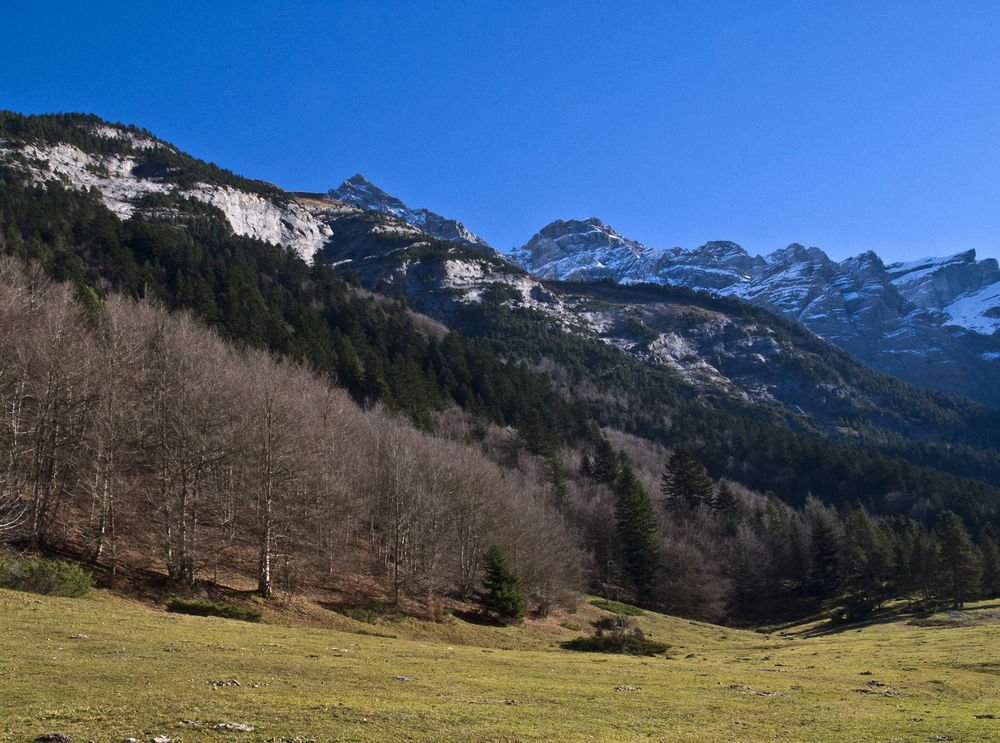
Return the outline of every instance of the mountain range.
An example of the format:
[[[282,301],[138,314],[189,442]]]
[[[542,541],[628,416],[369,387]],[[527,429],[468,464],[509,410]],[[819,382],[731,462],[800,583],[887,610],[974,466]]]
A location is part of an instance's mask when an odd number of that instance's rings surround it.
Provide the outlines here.
[[[837,392],[820,394],[785,362],[797,355],[775,337],[773,324],[744,319],[730,307],[706,306],[707,295],[729,295],[761,306],[813,331],[873,367],[918,385],[956,393],[995,407],[1000,400],[1000,387],[991,373],[1000,355],[1000,306],[1000,271],[995,260],[976,261],[972,251],[948,259],[886,265],[871,252],[836,264],[818,249],[793,245],[764,257],[752,257],[733,242],[710,242],[695,250],[656,250],[624,237],[598,219],[555,221],[508,255],[502,255],[460,223],[424,209],[411,209],[358,174],[326,193],[283,192],[267,184],[248,180],[216,183],[166,177],[183,153],[145,132],[101,124],[93,131],[104,144],[32,141],[15,147],[0,142],[0,156],[40,181],[54,177],[75,188],[95,191],[110,210],[123,219],[143,212],[143,203],[172,193],[219,209],[234,233],[285,246],[308,260],[320,250],[338,267],[355,272],[366,286],[395,285],[420,310],[446,323],[457,322],[463,308],[480,301],[488,287],[505,285],[511,304],[545,314],[566,329],[583,332],[642,360],[670,370],[703,393],[784,410],[790,416],[806,415],[828,431],[845,412],[879,407],[845,375],[823,382]],[[586,284],[611,280],[619,285],[679,286],[707,294],[696,311],[646,291],[629,294]],[[442,245],[455,245],[450,254],[442,254]],[[571,292],[557,282],[573,282]]]
[[[872,251],[841,261],[832,261],[821,249],[794,244],[765,256],[752,256],[732,241],[711,241],[695,249],[654,249],[623,236],[596,217],[584,220],[554,221],[505,257],[538,278],[565,281],[613,280],[621,284],[646,283],[681,286],[742,299],[795,320],[872,367],[916,385],[958,394],[998,408],[1000,402],[1000,269],[994,258],[977,261],[974,249],[946,257],[886,264]],[[495,255],[501,255],[459,223],[421,209],[412,210],[357,175],[328,194],[348,204],[394,216],[441,239],[453,240]]]
[[[821,250],[794,244],[765,256],[752,256],[733,242],[713,241],[695,249],[653,249],[624,237],[598,219],[554,221],[509,255],[533,275],[551,279],[572,280],[613,279],[621,283],[654,283],[679,285],[743,299],[796,320],[873,367],[914,384],[960,394],[996,407],[1000,401],[996,383],[1000,343],[1000,268],[994,258],[977,261],[974,249],[948,257],[887,264],[871,251],[836,263]]]

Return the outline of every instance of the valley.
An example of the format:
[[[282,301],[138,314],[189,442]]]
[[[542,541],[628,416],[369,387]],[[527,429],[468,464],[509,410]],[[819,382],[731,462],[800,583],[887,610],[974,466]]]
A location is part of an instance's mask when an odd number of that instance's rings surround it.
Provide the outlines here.
[[[898,600],[953,606],[999,595],[1000,414],[980,402],[916,387],[870,368],[796,321],[736,298],[656,282],[541,280],[475,240],[465,227],[425,210],[411,210],[357,176],[335,193],[295,195],[194,159],[145,131],[79,115],[27,117],[0,116],[2,238],[8,256],[0,267],[0,339],[9,362],[2,391],[9,490],[0,500],[6,541],[24,550],[66,552],[100,570],[148,566],[189,594],[224,570],[256,577],[261,596],[288,596],[361,578],[358,605],[381,591],[394,604],[417,596],[425,605],[476,595],[489,548],[507,554],[532,612],[557,608],[575,590],[609,591],[673,615],[745,626],[812,615],[822,609],[857,621]]]

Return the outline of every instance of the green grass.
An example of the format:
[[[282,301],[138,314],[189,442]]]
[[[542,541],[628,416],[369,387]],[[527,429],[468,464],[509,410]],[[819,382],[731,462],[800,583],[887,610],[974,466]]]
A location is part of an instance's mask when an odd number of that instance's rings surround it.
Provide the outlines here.
[[[45,733],[61,732],[78,741],[148,740],[160,734],[184,743],[225,740],[259,742],[278,737],[323,741],[488,741],[787,740],[791,741],[928,740],[940,735],[956,741],[1000,739],[1000,720],[978,719],[974,715],[1000,714],[1000,621],[998,604],[974,605],[956,626],[915,626],[902,619],[856,625],[805,624],[767,635],[675,619],[646,611],[642,625],[648,638],[672,645],[670,656],[638,657],[567,652],[557,646],[575,634],[559,626],[562,616],[510,628],[484,627],[453,619],[440,624],[404,618],[391,624],[399,639],[362,636],[349,631],[372,627],[310,604],[265,605],[263,625],[168,613],[99,591],[75,600],[0,590],[0,741],[28,742]],[[254,724],[253,733],[213,731],[209,725],[222,722]],[[603,615],[595,606],[583,605],[576,616],[584,626]],[[314,626],[277,626],[276,620]]]

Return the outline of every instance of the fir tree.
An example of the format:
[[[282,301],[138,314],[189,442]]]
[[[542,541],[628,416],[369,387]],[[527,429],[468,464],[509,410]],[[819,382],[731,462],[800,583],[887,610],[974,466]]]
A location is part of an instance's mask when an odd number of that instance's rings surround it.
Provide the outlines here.
[[[997,541],[996,531],[989,522],[983,532],[983,537],[981,546],[982,560],[982,590],[985,598],[997,598],[1000,594],[1000,548]]]
[[[840,575],[840,547],[838,537],[825,511],[818,511],[813,518],[811,528],[811,564],[810,581],[811,593],[820,600],[834,599],[838,594]]]
[[[487,549],[484,559],[486,574],[484,583],[485,589],[480,595],[480,600],[486,610],[495,614],[503,621],[520,622],[525,616],[526,601],[518,592],[520,578],[514,571],[501,548],[494,544]]]
[[[712,501],[714,486],[703,465],[691,451],[684,447],[678,447],[669,458],[665,471],[661,478],[661,491],[669,508],[676,511],[689,510],[703,504],[708,504]]]
[[[594,447],[594,453],[590,467],[594,478],[600,482],[613,486],[619,476],[620,460],[611,443],[604,435],[597,431]]]
[[[617,496],[616,516],[622,568],[626,579],[640,600],[649,600],[654,589],[661,558],[659,544],[657,537],[658,525],[654,508],[648,495],[627,462],[622,465],[615,488]]]
[[[728,481],[722,479],[712,501],[712,507],[723,516],[726,533],[734,537],[738,532],[740,520],[742,519],[744,510],[743,503],[739,497],[733,491]]]
[[[850,618],[861,618],[882,605],[888,597],[888,583],[893,574],[893,551],[884,534],[872,521],[864,509],[856,508],[849,512],[844,522],[845,534],[845,575],[846,601]]]
[[[974,597],[979,590],[981,564],[979,555],[960,517],[952,511],[943,511],[938,515],[934,528],[934,539],[939,549],[938,571],[940,588],[942,596],[950,600],[954,609],[962,608],[965,601]]]

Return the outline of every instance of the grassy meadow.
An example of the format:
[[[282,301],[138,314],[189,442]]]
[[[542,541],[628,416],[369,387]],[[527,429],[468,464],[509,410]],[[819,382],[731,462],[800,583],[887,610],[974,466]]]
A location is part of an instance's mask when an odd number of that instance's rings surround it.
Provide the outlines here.
[[[486,627],[451,618],[440,624],[410,619],[363,624],[308,603],[266,606],[263,624],[171,614],[99,590],[82,599],[64,599],[0,590],[0,741],[29,741],[48,733],[62,733],[77,741],[149,741],[161,735],[183,743],[202,741],[447,741],[758,741],[855,741],[1000,740],[1000,604],[977,604],[963,613],[834,627],[818,624],[776,628],[769,634],[717,627],[648,613],[637,619],[649,637],[672,645],[666,656],[628,657],[563,651],[558,644],[580,634],[561,623],[589,627],[606,613],[587,603],[576,612],[511,628]],[[212,728],[221,723],[252,724],[253,732]]]

